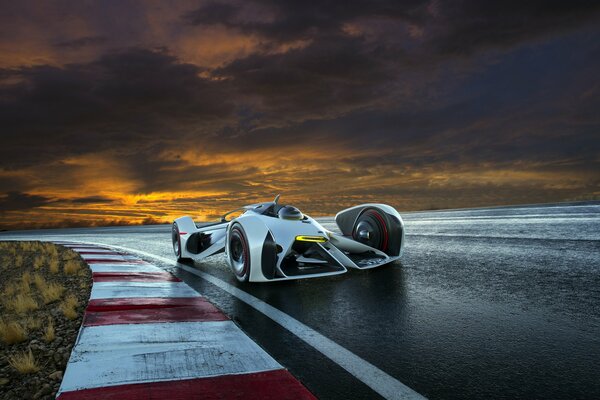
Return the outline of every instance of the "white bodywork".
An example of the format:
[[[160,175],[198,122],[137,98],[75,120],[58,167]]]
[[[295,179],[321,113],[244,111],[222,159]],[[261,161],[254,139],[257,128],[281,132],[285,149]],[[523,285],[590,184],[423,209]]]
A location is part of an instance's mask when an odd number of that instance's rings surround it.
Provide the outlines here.
[[[279,208],[291,208],[293,212],[300,211],[290,206],[279,206],[276,201],[246,206],[243,214],[229,221],[197,226],[189,215],[176,219],[173,226],[173,244],[177,258],[200,260],[224,250],[229,265],[239,280],[257,282],[310,278],[345,273],[348,268],[367,269],[387,264],[401,257],[404,242],[404,227],[401,217],[394,208],[384,204],[364,204],[341,211],[336,216],[336,221],[343,234],[339,234],[328,231],[312,218],[302,214],[296,219],[283,218],[275,213]],[[246,242],[241,246],[235,242],[241,235]],[[369,241],[380,238],[376,245]],[[356,231],[357,227],[367,227],[362,231]]]

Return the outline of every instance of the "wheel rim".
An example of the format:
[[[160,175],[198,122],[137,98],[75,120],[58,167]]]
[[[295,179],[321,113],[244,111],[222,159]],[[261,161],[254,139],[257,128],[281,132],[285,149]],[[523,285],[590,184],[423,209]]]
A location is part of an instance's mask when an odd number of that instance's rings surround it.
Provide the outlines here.
[[[172,231],[172,240],[173,248],[174,252],[177,257],[180,257],[181,253],[181,247],[180,236],[179,231],[176,225],[174,225]]]
[[[355,240],[373,248],[384,251],[387,249],[388,235],[384,219],[376,210],[366,210],[358,219],[352,235]]]
[[[240,277],[244,277],[246,275],[248,267],[248,252],[247,245],[244,238],[242,233],[235,227],[232,231],[230,241],[230,254],[231,264],[233,268],[235,274]]]

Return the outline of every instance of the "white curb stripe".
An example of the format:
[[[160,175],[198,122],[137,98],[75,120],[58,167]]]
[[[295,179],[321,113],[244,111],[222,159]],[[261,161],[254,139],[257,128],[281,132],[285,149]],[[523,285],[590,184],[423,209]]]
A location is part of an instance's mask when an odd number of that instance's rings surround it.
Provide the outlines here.
[[[88,264],[92,272],[164,272],[164,269],[148,264],[136,264],[134,265],[130,264],[126,265],[120,264],[109,264],[100,263],[96,264]]]
[[[78,249],[82,250],[83,251],[99,250],[103,250],[114,251],[110,249],[103,245],[97,245],[89,246],[81,243],[77,244],[64,244],[58,243],[55,241],[49,240],[54,243],[73,250]]]
[[[106,259],[111,260],[121,260],[125,261],[138,260],[140,259],[138,257],[119,254],[80,254],[81,257],[85,260],[102,260]]]
[[[71,247],[70,249],[77,252],[88,252],[107,253],[114,253],[114,250],[107,249],[101,248],[93,248],[85,247],[81,248],[77,247]]]
[[[377,367],[346,349],[330,339],[290,316],[257,298],[214,276],[209,274],[176,262],[171,259],[143,251],[120,246],[111,245],[111,247],[155,259],[169,265],[173,265],[198,276],[227,292],[273,320],[337,364],[377,393],[387,399],[426,399],[423,396]],[[97,245],[108,246],[99,242]]]
[[[73,349],[61,386],[61,392],[91,388],[128,384],[257,372],[281,369],[279,364],[247,336],[231,321],[197,322],[116,325],[86,327],[81,331],[77,344]]]
[[[143,265],[151,266],[151,264],[143,263],[137,263],[119,262],[115,263],[105,262],[91,262],[88,260],[84,261],[90,266],[95,266],[97,265],[102,266],[123,267],[127,267],[134,266],[132,267]]]
[[[126,282],[95,282],[92,287],[90,300],[106,298],[120,298],[143,297],[200,297],[200,294],[183,282]]]

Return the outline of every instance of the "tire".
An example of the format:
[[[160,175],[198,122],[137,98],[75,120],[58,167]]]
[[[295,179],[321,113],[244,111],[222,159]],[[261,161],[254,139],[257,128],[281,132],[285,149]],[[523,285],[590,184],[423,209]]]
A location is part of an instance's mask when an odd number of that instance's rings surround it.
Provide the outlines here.
[[[182,258],[181,255],[182,254],[181,241],[180,232],[178,227],[176,223],[173,223],[172,228],[172,241],[174,253],[178,262],[189,260],[188,258]]]
[[[237,280],[241,282],[248,282],[250,274],[251,263],[250,250],[244,230],[238,223],[232,226],[230,231],[227,245],[228,247],[228,254],[230,267]]]
[[[384,252],[388,251],[390,239],[389,235],[390,231],[390,227],[387,221],[386,215],[380,210],[373,208],[367,208],[361,212],[356,221],[352,231],[352,236],[354,240]]]

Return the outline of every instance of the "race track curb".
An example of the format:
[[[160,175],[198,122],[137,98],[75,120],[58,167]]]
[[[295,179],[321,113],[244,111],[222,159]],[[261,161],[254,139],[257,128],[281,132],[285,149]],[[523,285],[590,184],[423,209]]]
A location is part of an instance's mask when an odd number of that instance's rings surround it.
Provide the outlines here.
[[[206,299],[178,278],[158,267],[135,256],[101,246],[54,241],[79,253],[89,266],[93,275],[93,286],[77,340],[72,350],[58,394],[57,399],[231,399],[251,398],[270,399],[311,399],[315,398],[301,383],[251,339],[223,313]]]

